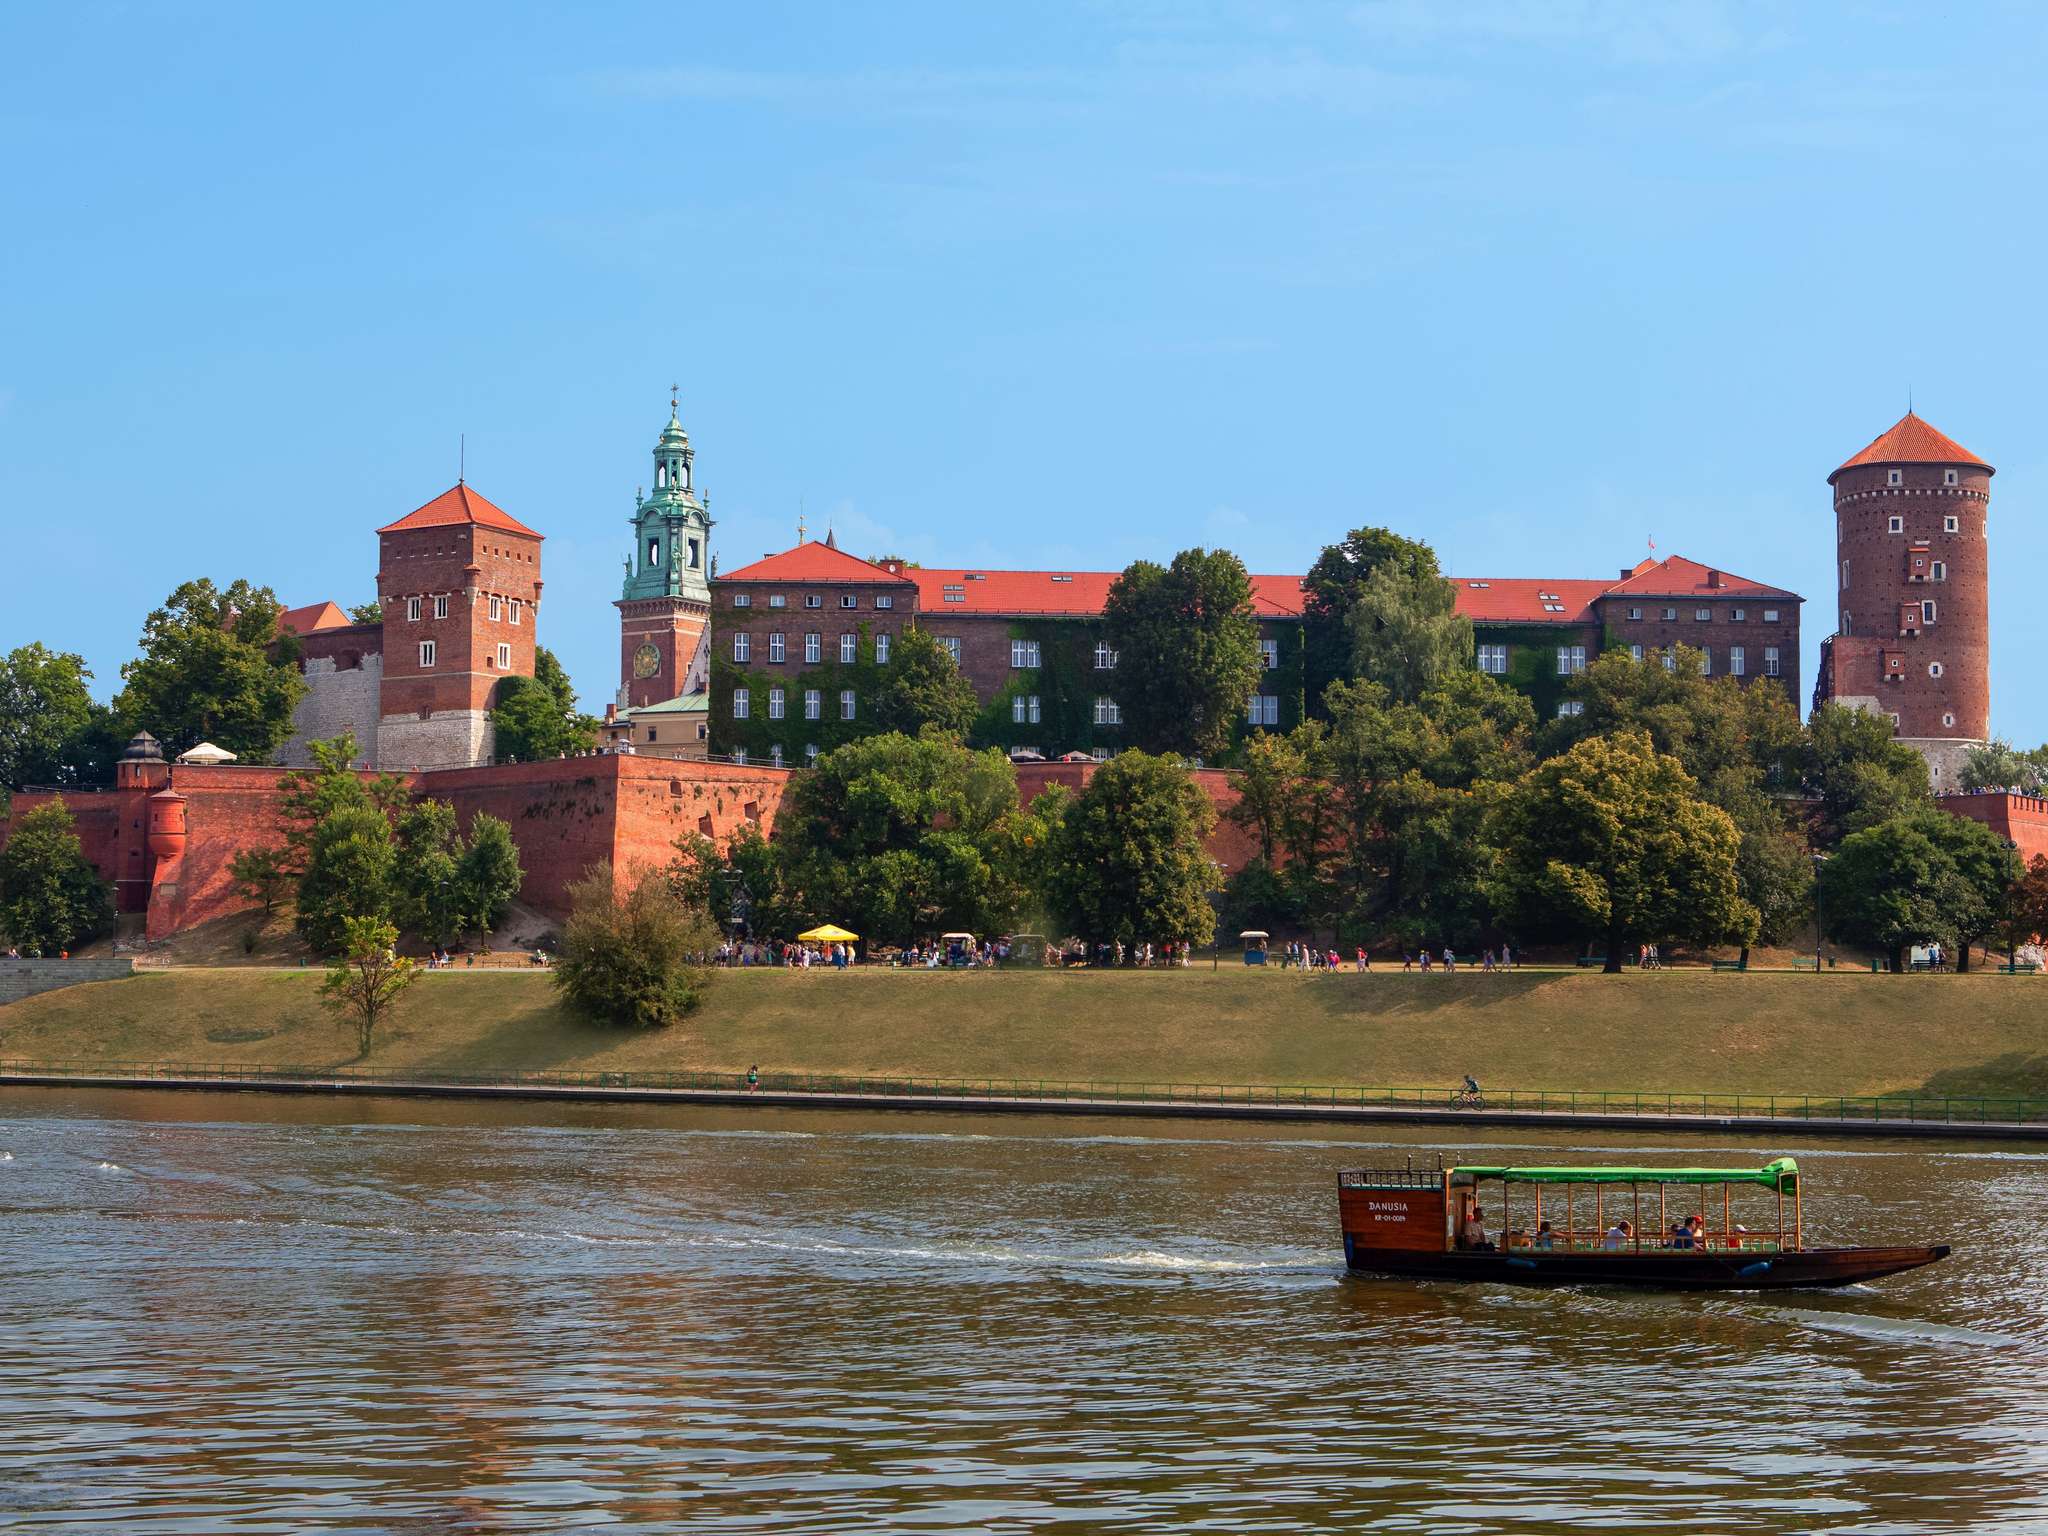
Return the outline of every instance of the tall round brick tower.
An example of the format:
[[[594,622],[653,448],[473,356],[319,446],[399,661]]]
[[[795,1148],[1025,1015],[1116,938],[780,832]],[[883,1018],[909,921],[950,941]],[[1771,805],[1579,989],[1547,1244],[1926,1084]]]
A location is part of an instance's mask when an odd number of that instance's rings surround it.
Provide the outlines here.
[[[1825,643],[1815,702],[1832,699],[1889,715],[1897,736],[1927,755],[1936,790],[1954,789],[1964,747],[1989,739],[1989,671],[1987,511],[1992,467],[1911,412],[1829,476],[1837,519],[1838,632]]]

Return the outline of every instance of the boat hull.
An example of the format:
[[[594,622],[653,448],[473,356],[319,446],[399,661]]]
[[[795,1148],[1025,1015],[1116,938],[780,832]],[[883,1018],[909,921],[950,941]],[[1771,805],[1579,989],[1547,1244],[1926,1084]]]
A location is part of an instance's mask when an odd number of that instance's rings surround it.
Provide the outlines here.
[[[1621,1286],[1692,1290],[1771,1290],[1843,1286],[1916,1269],[1948,1257],[1949,1245],[1815,1249],[1770,1253],[1705,1250],[1644,1252],[1427,1252],[1366,1247],[1346,1238],[1348,1268],[1361,1273],[1541,1286],[1568,1285]]]

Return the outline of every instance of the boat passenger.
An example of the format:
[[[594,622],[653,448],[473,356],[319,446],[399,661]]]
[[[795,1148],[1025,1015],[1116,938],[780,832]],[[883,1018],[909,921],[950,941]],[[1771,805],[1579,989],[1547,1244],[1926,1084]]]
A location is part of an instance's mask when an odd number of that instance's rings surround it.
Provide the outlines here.
[[[1494,1246],[1486,1237],[1483,1212],[1476,1199],[1467,1199],[1458,1228],[1458,1247],[1470,1251],[1488,1251]]]
[[[1687,1246],[1703,1250],[1708,1246],[1706,1230],[1702,1216],[1696,1213],[1687,1218]]]
[[[1630,1246],[1633,1234],[1630,1222],[1625,1219],[1620,1219],[1606,1232],[1602,1247],[1607,1250],[1621,1250]]]
[[[1749,1230],[1743,1224],[1737,1223],[1730,1232],[1726,1234],[1726,1246],[1732,1249],[1741,1249],[1744,1245]]]
[[[1556,1246],[1556,1237],[1551,1222],[1545,1221],[1540,1224],[1532,1244],[1533,1248],[1544,1251],[1554,1250]]]

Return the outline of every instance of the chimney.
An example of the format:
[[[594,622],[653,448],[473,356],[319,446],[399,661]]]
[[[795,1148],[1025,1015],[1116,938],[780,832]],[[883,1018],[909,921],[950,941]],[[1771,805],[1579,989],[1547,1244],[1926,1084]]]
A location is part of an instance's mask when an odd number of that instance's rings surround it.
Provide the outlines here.
[[[1634,574],[1633,569],[1628,567],[1620,568],[1619,576],[1623,580],[1627,580]]]
[[[1709,569],[1707,576],[1707,586],[1711,589],[1722,589],[1725,584],[1723,573],[1717,569]]]

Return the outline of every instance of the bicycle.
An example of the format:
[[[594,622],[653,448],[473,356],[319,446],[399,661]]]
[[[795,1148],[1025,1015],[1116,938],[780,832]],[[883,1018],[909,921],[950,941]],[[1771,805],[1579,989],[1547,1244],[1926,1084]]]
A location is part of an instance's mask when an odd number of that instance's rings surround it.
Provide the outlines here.
[[[1453,1096],[1453,1108],[1460,1110],[1483,1110],[1488,1107],[1486,1099],[1479,1091],[1472,1089],[1460,1089]]]

